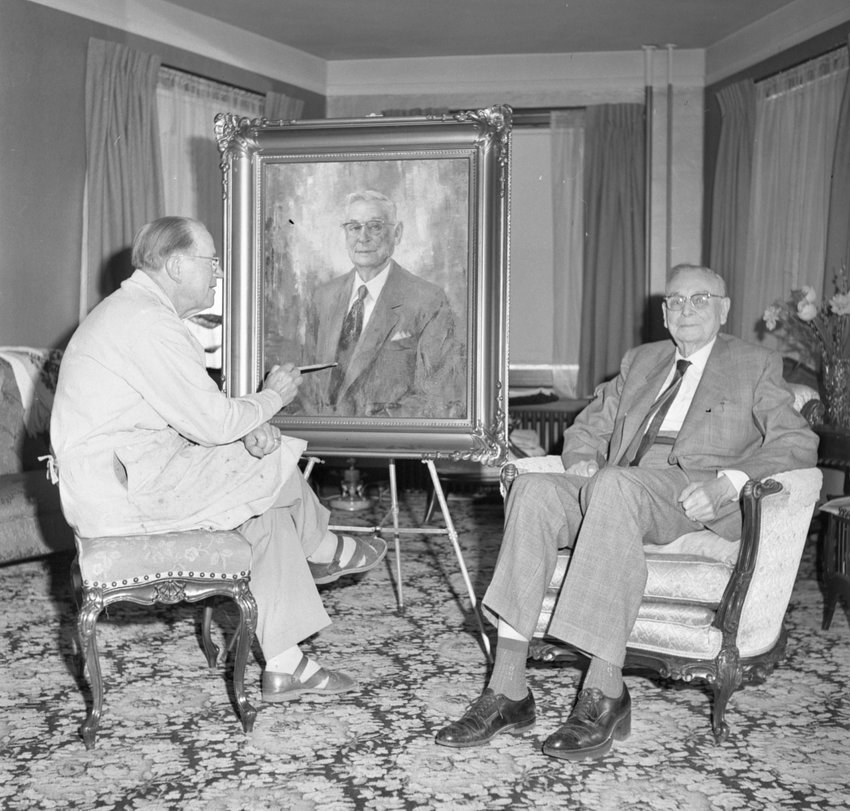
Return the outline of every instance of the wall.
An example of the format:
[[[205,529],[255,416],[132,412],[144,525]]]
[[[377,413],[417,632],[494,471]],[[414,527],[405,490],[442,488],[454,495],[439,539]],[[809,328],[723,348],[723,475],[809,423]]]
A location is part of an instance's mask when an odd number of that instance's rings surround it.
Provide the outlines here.
[[[93,37],[122,42],[132,47],[160,54],[165,64],[262,93],[272,89],[305,99],[307,117],[325,117],[324,96],[242,68],[27,0],[0,0],[0,161],[0,345],[61,346],[77,323],[85,157],[85,69],[88,38]],[[275,74],[283,73],[278,63]]]

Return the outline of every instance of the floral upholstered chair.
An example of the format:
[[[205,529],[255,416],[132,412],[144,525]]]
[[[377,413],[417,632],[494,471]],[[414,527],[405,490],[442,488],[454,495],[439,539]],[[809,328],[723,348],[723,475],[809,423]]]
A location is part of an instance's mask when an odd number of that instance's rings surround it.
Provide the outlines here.
[[[714,698],[712,726],[716,740],[723,741],[729,733],[725,712],[729,697],[745,683],[759,683],[767,677],[783,657],[786,643],[784,620],[815,506],[820,494],[822,475],[816,467],[780,473],[762,481],[749,481],[742,490],[743,525],[740,543],[728,541],[708,530],[685,534],[671,543],[646,554],[648,576],[644,598],[627,646],[626,667],[648,668],[667,678],[684,680],[703,679],[712,686]],[[546,662],[572,660],[575,652],[547,635],[550,619],[569,565],[570,550],[561,551],[531,646],[531,658]],[[531,472],[564,472],[560,456],[519,459],[503,467],[502,480],[505,493],[517,476]],[[798,392],[798,406],[805,415],[813,409],[803,407],[813,392]]]

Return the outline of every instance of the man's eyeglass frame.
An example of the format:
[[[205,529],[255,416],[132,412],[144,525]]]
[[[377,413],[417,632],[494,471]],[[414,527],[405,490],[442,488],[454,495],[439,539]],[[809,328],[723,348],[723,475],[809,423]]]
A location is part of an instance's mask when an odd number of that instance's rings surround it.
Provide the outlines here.
[[[667,309],[675,312],[683,310],[686,302],[690,303],[693,309],[698,311],[706,309],[709,303],[711,298],[725,298],[726,296],[717,294],[713,294],[706,292],[700,292],[687,296],[677,294],[665,296],[663,300]]]

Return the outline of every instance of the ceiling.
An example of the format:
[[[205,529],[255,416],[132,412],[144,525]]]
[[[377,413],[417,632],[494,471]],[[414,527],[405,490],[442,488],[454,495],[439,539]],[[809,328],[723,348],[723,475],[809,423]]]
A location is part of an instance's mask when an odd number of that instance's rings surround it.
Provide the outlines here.
[[[639,50],[644,45],[674,45],[680,49],[703,49],[788,4],[793,0],[168,0],[172,3],[330,61],[386,58],[623,51]]]

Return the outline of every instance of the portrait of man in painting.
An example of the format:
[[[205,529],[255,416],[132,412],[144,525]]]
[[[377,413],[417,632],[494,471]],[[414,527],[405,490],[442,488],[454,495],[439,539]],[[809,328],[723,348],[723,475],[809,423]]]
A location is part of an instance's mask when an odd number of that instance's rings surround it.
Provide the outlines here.
[[[306,373],[297,399],[284,410],[284,415],[388,419],[453,419],[467,416],[468,168],[463,159],[393,160],[271,164],[265,168],[263,256],[264,367],[290,360],[300,366],[323,363],[337,364],[327,369]]]

